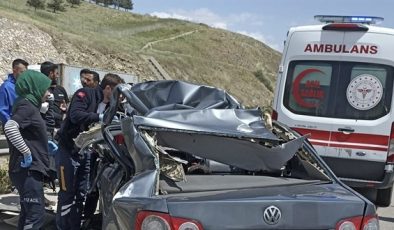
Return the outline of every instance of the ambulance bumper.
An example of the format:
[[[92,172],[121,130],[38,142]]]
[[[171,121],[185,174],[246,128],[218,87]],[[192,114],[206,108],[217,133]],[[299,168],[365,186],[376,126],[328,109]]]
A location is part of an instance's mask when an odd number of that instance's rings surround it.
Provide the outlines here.
[[[368,188],[385,189],[393,186],[394,180],[394,173],[393,169],[394,165],[390,164],[391,165],[386,165],[383,180],[379,181],[365,180],[356,179],[352,178],[342,178],[340,177],[339,179],[346,184],[351,187],[358,188]]]

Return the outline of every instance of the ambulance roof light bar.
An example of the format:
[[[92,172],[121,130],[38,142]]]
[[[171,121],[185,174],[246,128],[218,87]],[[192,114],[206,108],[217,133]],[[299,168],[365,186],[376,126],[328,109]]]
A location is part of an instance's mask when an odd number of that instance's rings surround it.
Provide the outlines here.
[[[350,23],[369,24],[378,24],[380,23],[385,19],[381,17],[369,16],[349,16],[329,15],[316,15],[315,14],[314,19],[319,21],[323,23]]]

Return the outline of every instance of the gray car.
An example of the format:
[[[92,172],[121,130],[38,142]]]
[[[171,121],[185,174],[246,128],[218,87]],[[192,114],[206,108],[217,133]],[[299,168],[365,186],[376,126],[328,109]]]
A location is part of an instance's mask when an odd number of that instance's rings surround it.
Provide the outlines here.
[[[91,192],[97,189],[100,195],[101,225],[103,229],[171,230],[203,230],[268,229],[374,230],[379,229],[375,206],[370,202],[339,181],[316,153],[305,137],[299,135],[280,123],[271,124],[262,119],[263,113],[258,109],[244,109],[231,95],[220,89],[177,81],[156,81],[137,84],[133,86],[121,85],[116,88],[110,106],[105,115],[105,124],[103,128],[94,128],[78,137],[75,143],[83,149],[94,149],[99,155],[97,170]]]

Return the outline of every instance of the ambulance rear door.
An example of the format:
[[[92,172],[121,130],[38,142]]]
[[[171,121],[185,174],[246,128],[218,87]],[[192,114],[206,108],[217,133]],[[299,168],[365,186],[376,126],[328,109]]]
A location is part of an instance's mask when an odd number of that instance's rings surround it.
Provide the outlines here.
[[[388,34],[369,31],[367,32],[345,32],[342,45],[341,58],[340,62],[334,62],[338,69],[335,81],[336,89],[333,94],[333,101],[330,106],[331,110],[330,114],[332,126],[329,145],[323,156],[338,177],[378,181],[384,177],[384,168],[386,163],[390,136],[393,119],[391,115],[392,107],[393,76],[392,50],[394,50],[394,37]]]
[[[319,154],[325,156],[330,139],[330,134],[333,129],[332,118],[327,116],[332,107],[330,99],[334,97],[335,86],[332,86],[333,76],[337,75],[338,71],[332,63],[332,60],[338,60],[338,55],[324,53],[324,44],[342,44],[345,32],[336,31],[324,32],[321,28],[290,31],[286,46],[283,62],[284,72],[282,73],[283,79],[277,79],[286,82],[282,82],[276,87],[281,87],[279,91],[283,93],[278,94],[276,100],[282,103],[273,103],[277,106],[274,108],[278,113],[278,120],[288,125],[303,135],[309,134],[309,140],[314,146]]]

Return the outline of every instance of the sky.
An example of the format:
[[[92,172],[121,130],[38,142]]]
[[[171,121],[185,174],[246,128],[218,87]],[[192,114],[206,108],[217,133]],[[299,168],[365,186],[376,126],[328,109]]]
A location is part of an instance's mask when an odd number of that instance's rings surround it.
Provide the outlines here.
[[[281,52],[283,48],[283,42],[286,36],[288,29],[295,26],[319,24],[320,23],[314,20],[314,15],[341,15],[364,16],[376,16],[383,17],[384,21],[379,26],[394,28],[394,0],[133,0],[134,6],[133,13],[148,14],[163,18],[176,18],[200,23],[204,23],[212,27],[224,29],[234,32],[240,33],[254,38]]]

